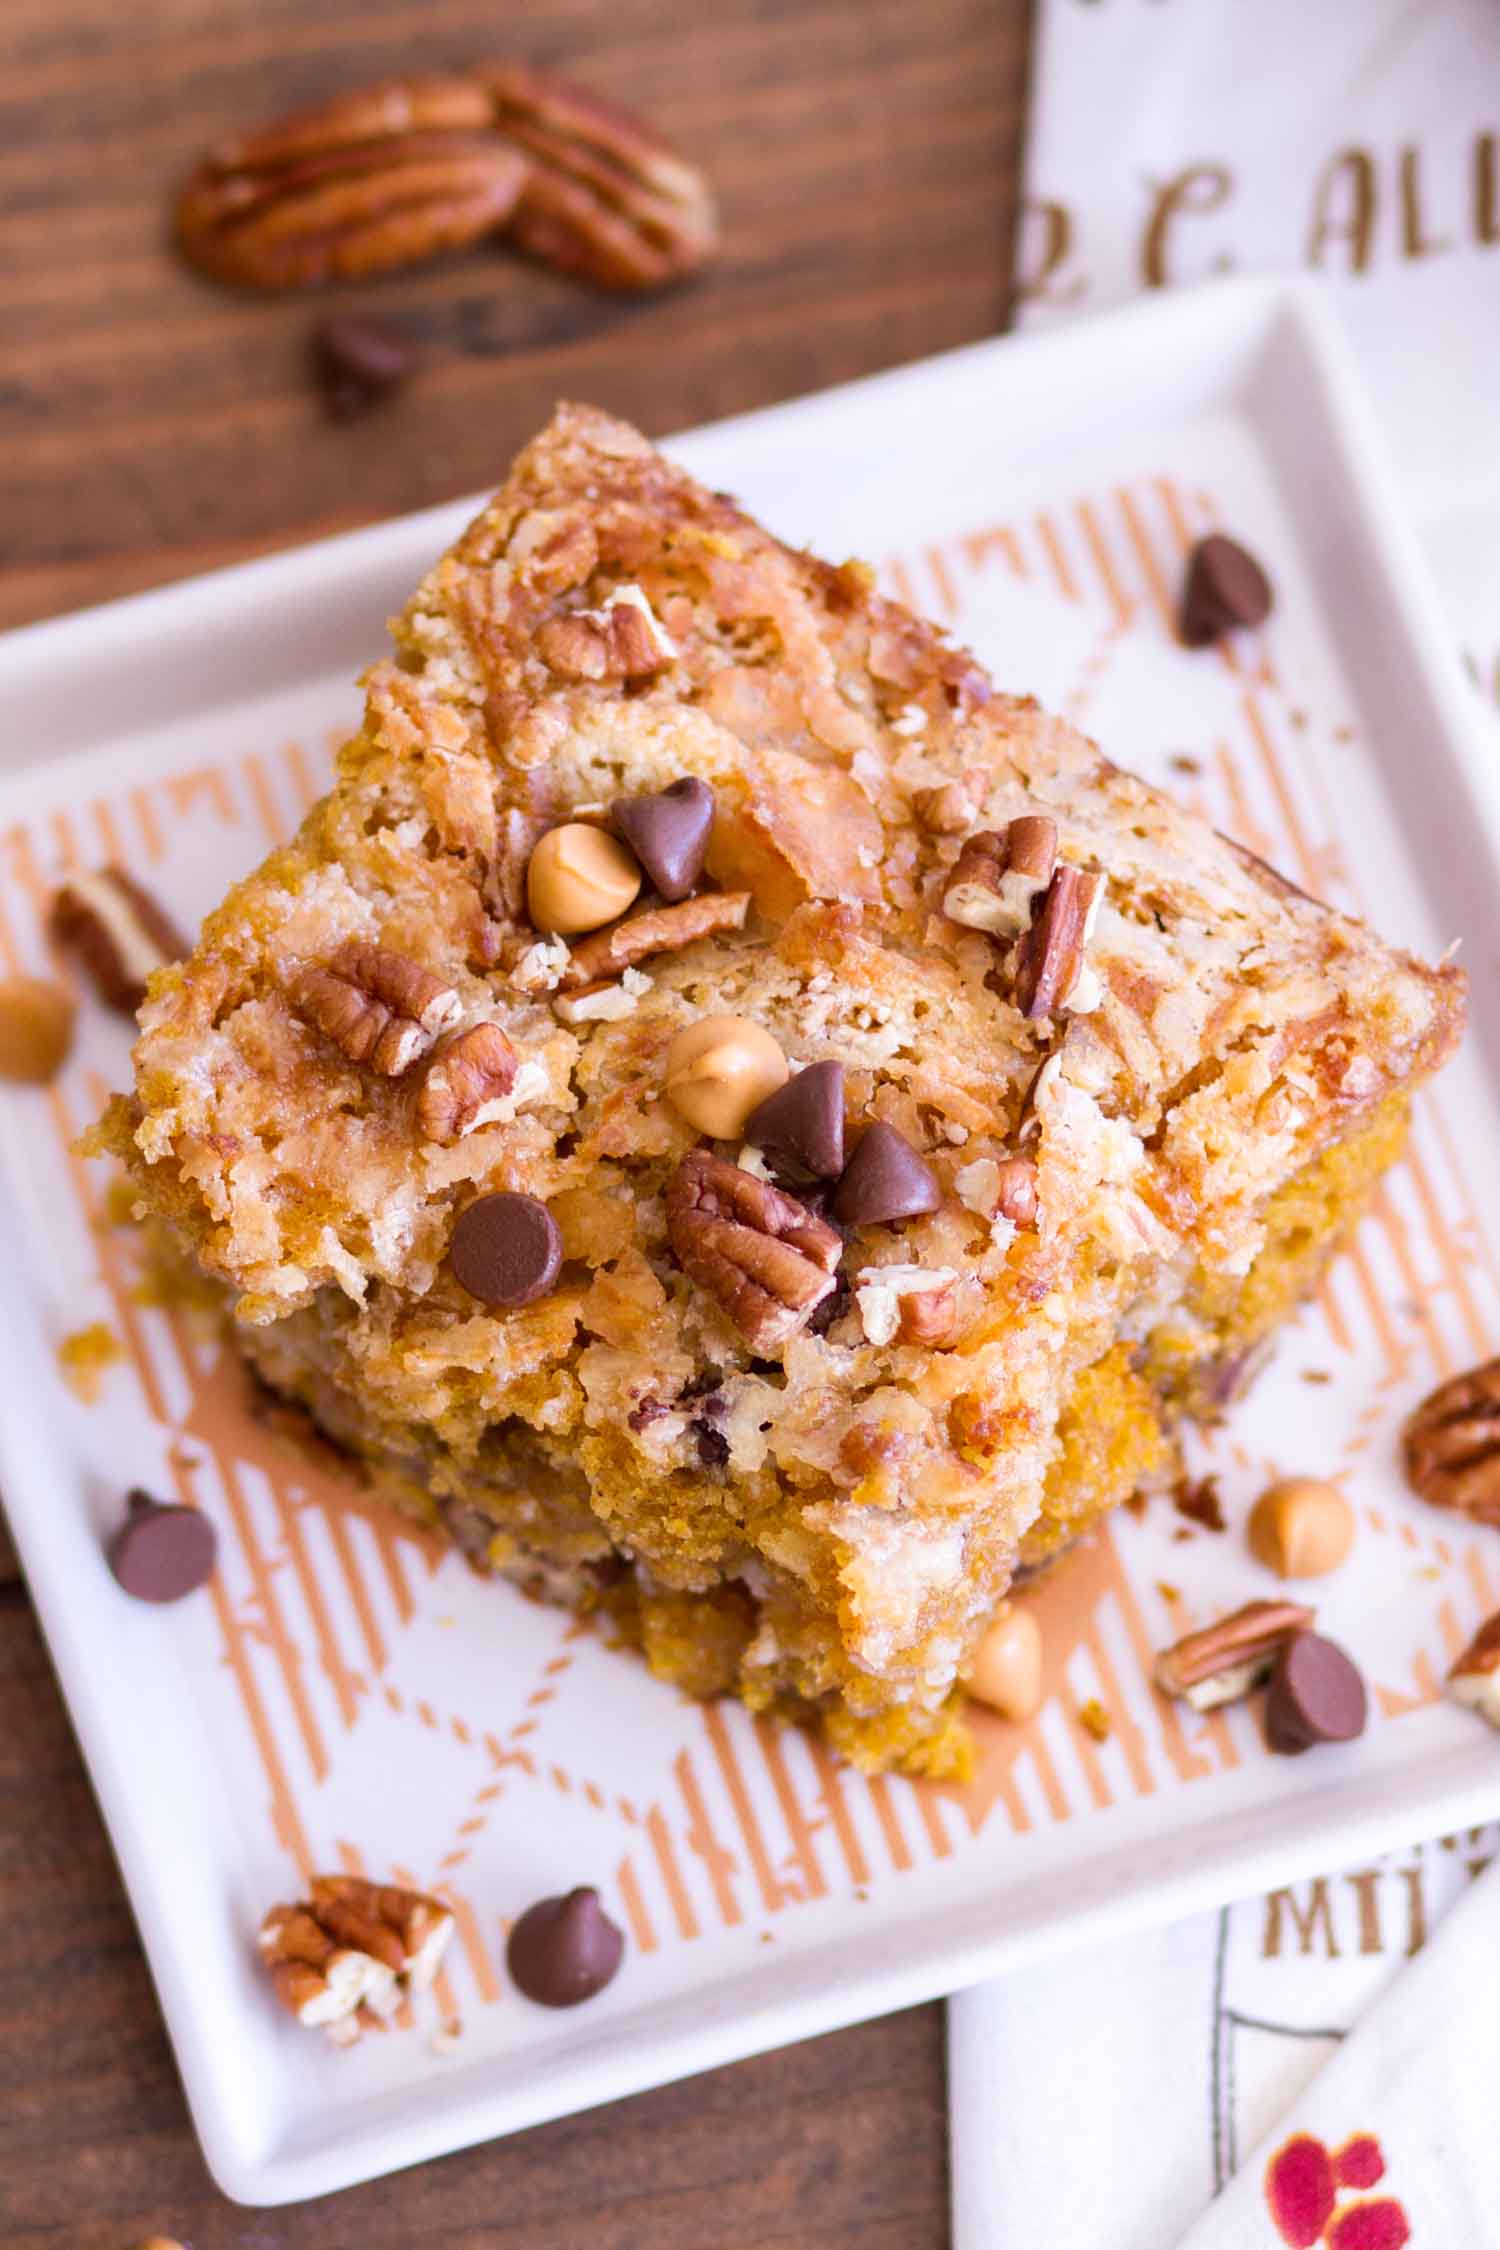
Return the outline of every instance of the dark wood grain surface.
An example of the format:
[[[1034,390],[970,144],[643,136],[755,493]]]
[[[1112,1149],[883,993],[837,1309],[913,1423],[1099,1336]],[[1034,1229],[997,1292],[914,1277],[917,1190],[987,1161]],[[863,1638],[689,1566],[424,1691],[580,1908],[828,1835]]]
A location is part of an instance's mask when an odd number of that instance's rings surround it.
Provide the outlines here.
[[[0,0],[0,625],[26,621],[485,485],[561,394],[591,399],[662,433],[990,334],[1005,323],[1023,113],[1028,6],[1016,0],[540,0],[524,12],[443,0]],[[937,2250],[947,2239],[941,2010],[917,2009],[288,2211],[242,2212],[215,2193],[198,2155],[128,1910],[16,1565],[0,1530],[0,2240],[13,2250],[122,2250],[156,2232],[207,2250],[402,2250],[418,2240],[468,2250],[684,2250],[743,2241],[788,2250]],[[305,380],[313,301],[230,296],[182,269],[166,244],[168,190],[206,140],[355,82],[506,50],[521,53],[643,108],[711,171],[724,201],[726,248],[711,276],[662,299],[607,299],[490,252],[341,295],[341,302],[395,316],[427,338],[429,365],[411,392],[360,423],[330,427]]]

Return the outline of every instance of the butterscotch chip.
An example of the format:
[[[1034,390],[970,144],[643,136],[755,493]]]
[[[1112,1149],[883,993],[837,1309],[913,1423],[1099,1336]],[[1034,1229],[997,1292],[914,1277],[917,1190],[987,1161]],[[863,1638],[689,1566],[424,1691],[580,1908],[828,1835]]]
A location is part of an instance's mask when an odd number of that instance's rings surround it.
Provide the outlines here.
[[[1043,1693],[1042,1636],[1035,1617],[1027,1607],[1004,1602],[980,1644],[964,1683],[969,1695],[1009,1720],[1020,1721],[1030,1718],[1040,1707]]]
[[[15,977],[0,981],[0,1078],[27,1083],[47,1083],[56,1075],[66,1058],[71,1045],[76,1012],[72,998],[63,988],[45,979]]]
[[[527,871],[527,905],[533,924],[546,934],[571,935],[597,929],[625,912],[641,890],[641,867],[624,844],[604,830],[582,822],[568,822],[546,832],[535,846]]]
[[[1319,1480],[1294,1477],[1271,1485],[1256,1503],[1247,1526],[1250,1547],[1257,1560],[1284,1579],[1323,1576],[1338,1568],[1349,1554],[1355,1539],[1355,1518],[1351,1506],[1337,1487]]]
[[[721,1139],[739,1138],[752,1112],[788,1079],[789,1067],[782,1049],[768,1030],[748,1018],[724,1015],[705,1017],[681,1031],[672,1042],[666,1057],[665,1092],[678,1112],[705,1135]]]

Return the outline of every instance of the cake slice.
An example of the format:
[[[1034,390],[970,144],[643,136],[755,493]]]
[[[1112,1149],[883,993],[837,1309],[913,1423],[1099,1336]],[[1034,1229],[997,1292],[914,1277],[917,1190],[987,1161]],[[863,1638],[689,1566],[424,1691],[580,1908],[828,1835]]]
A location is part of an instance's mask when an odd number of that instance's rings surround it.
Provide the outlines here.
[[[561,1602],[605,1609],[666,1681],[820,1725],[862,1767],[959,1772],[962,1671],[1001,1597],[1165,1464],[1175,1419],[1217,1413],[1304,1293],[1402,1143],[1410,1094],[1458,1038],[1462,977],[1423,966],[1304,894],[1030,702],[1003,696],[943,634],[877,594],[870,572],[788,550],[613,419],[565,407],[402,613],[329,796],[207,922],[191,958],[152,977],[129,1096],[116,1099],[98,1135],[182,1253],[220,1286],[253,1375],[360,1463],[374,1490],[493,1570]]]

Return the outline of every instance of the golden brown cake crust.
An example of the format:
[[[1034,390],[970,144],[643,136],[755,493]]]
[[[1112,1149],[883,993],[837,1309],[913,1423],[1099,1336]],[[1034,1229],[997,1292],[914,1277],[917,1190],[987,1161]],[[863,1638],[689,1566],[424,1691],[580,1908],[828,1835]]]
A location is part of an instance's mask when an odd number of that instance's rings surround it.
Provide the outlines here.
[[[394,623],[395,654],[368,673],[366,719],[296,841],[229,894],[186,964],[155,977],[143,1013],[134,1094],[106,1129],[148,1201],[232,1294],[256,1365],[342,1436],[432,1498],[483,1503],[525,1551],[569,1568],[624,1555],[647,1596],[738,1587],[735,1685],[754,1702],[837,1696],[846,1711],[939,1710],[1040,1509],[1063,1403],[1078,1376],[1120,1345],[1207,1363],[1220,1344],[1204,1293],[1252,1270],[1276,1192],[1444,1058],[1462,1020],[1460,973],[1421,965],[1302,893],[1034,705],[993,692],[973,658],[875,591],[869,572],[793,553],[603,414],[565,407]],[[852,1229],[831,1314],[757,1350],[668,1242],[667,1184],[699,1137],[662,1095],[664,1053],[685,1024],[723,1012],[766,1027],[795,1065],[844,1064],[851,1135],[877,1119],[897,1129],[938,1175],[941,1207],[905,1223]],[[525,866],[544,830],[693,775],[715,792],[706,897],[749,896],[580,986],[569,945],[526,922]],[[1072,1006],[1027,1018],[1007,942],[942,911],[963,844],[1024,816],[1054,821],[1060,859],[1100,896]],[[512,1312],[477,1305],[444,1262],[457,1212],[497,1188],[542,1198],[561,1227],[565,1265],[551,1294]],[[459,1131],[419,1090],[433,1040],[495,1026],[515,1065],[481,1086]],[[1006,1168],[1022,1153],[1034,1166],[1035,1221],[1006,1217]],[[417,983],[371,969],[376,953],[415,966]]]

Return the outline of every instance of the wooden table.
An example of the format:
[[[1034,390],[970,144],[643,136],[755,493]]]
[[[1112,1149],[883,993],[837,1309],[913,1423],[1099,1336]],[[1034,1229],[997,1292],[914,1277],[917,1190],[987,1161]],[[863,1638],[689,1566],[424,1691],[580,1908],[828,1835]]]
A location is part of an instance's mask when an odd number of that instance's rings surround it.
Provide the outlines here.
[[[0,624],[14,624],[487,484],[560,394],[595,400],[661,433],[993,333],[1006,319],[1028,35],[1026,0],[618,0],[551,0],[515,14],[518,50],[645,110],[713,171],[726,211],[724,257],[701,285],[654,301],[604,298],[491,253],[348,294],[418,324],[432,341],[433,361],[411,392],[358,424],[328,426],[304,378],[312,303],[222,294],[179,267],[166,242],[167,191],[205,140],[353,82],[494,52],[508,11],[455,0],[5,0],[0,13]],[[291,2211],[243,2212],[217,2195],[198,2156],[129,1913],[14,1561],[0,1540],[0,2231],[10,2250],[120,2250],[156,2231],[210,2250],[405,2249],[415,2241],[521,2250],[703,2250],[720,2243],[934,2250],[947,2241],[941,2010],[929,2007],[790,2049]]]

